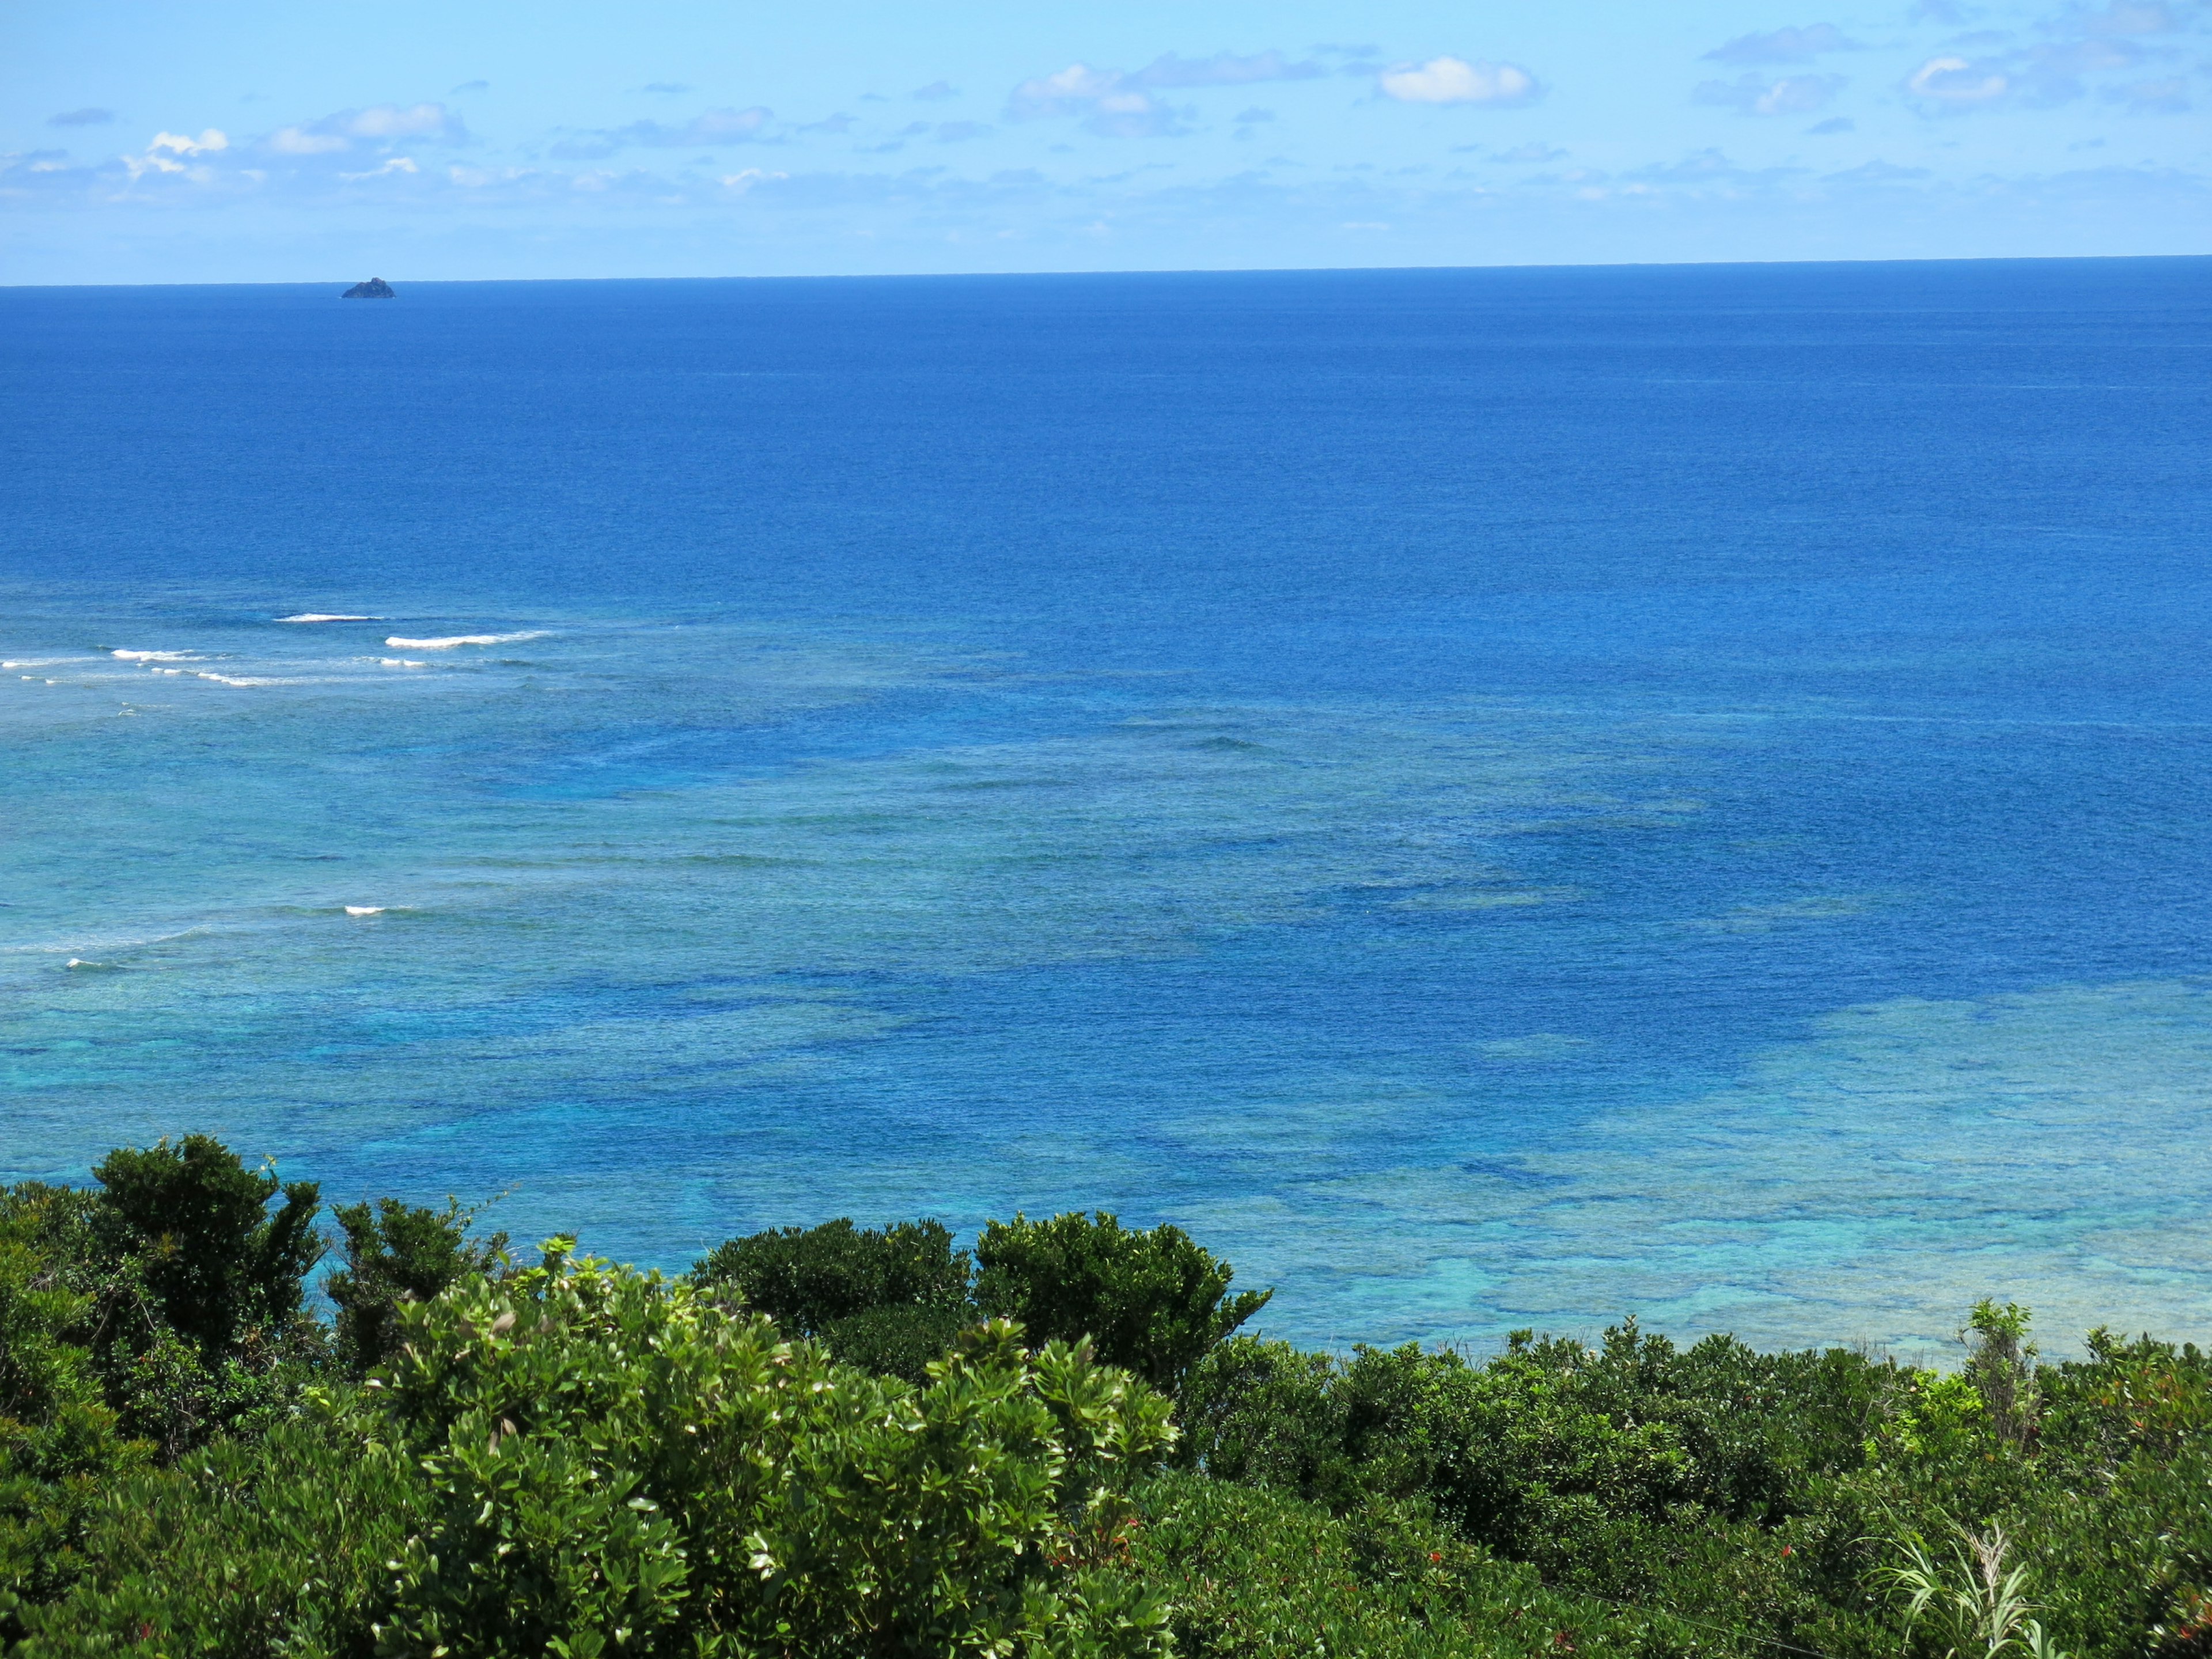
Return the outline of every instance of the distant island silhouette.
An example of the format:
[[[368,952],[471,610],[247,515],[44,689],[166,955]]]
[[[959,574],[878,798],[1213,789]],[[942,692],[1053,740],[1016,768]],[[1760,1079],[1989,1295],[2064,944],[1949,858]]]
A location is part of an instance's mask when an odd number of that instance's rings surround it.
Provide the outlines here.
[[[342,297],[346,299],[366,298],[386,298],[396,297],[395,290],[380,277],[373,277],[346,289]]]

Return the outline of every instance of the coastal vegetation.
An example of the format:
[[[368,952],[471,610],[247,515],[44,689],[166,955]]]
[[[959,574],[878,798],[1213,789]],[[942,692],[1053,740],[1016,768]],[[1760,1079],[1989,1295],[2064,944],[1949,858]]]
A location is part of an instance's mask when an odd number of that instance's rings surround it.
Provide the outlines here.
[[[1718,1334],[1685,1347],[1626,1321],[1594,1346],[1522,1331],[1486,1358],[1411,1346],[1319,1353],[1246,1332],[1267,1300],[1185,1233],[1079,1214],[992,1223],[968,1252],[937,1222],[793,1226],[730,1241],[675,1278],[588,1258],[562,1237],[523,1253],[459,1204],[322,1206],[319,1190],[194,1136],[109,1154],[86,1188],[27,1183],[0,1194],[0,1641],[10,1655],[286,1656],[1826,1656],[1828,1659],[2174,1659],[2212,1655],[2212,1358],[2194,1346],[2094,1331],[2081,1359],[2044,1360],[2026,1308],[1987,1301],[1966,1314],[1956,1367],[1929,1370],[1852,1349],[1761,1353]]]

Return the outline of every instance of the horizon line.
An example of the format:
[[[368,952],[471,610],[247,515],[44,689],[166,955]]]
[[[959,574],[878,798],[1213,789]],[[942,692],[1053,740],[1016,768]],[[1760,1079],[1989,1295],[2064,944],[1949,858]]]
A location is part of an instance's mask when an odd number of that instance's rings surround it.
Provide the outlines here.
[[[610,283],[759,283],[906,282],[1161,276],[1286,276],[1514,271],[1525,272],[1963,265],[2050,265],[2098,263],[2212,262],[2212,252],[2051,255],[1972,255],[1914,258],[1881,257],[1788,259],[1589,261],[1364,265],[1143,266],[1020,270],[866,272],[509,277],[329,277],[191,283],[0,283],[0,292],[93,289],[312,288],[379,279],[416,286],[545,285]]]

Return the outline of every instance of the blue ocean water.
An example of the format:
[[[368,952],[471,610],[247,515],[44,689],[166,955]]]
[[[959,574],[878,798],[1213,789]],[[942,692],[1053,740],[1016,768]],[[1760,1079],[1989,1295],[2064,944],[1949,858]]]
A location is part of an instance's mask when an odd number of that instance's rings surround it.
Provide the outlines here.
[[[828,1216],[984,1218],[1091,1205],[1184,1224],[1279,1295],[1263,1322],[1300,1340],[1486,1340],[1522,1324],[1587,1333],[1632,1310],[1668,1331],[1933,1347],[1983,1293],[2031,1302],[2057,1348],[2095,1322],[2203,1336],[2212,1308],[2212,591],[2206,556],[2212,260],[820,281],[405,285],[393,303],[339,302],[334,288],[0,290],[0,1178],[79,1178],[107,1146],[205,1127],[342,1197],[507,1194],[498,1224],[672,1267],[730,1233]]]

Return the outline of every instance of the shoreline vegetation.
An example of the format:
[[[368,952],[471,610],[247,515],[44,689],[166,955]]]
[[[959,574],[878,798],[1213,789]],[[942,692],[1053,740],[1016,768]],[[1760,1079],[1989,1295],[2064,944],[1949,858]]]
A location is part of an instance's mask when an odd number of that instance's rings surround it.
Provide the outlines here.
[[[1173,1226],[1131,1231],[1104,1213],[990,1223],[969,1252],[938,1222],[792,1226],[727,1242],[675,1278],[580,1255],[564,1237],[524,1253],[460,1203],[339,1205],[203,1135],[110,1153],[86,1188],[28,1183],[0,1192],[0,1644],[9,1656],[1632,1656],[2179,1659],[2212,1655],[2212,1358],[2193,1346],[2091,1332],[2083,1360],[2042,1362],[2026,1308],[1985,1300],[1966,1316],[1957,1370],[1926,1370],[1848,1348],[1760,1354],[1723,1334],[1683,1347],[1626,1321],[1594,1346],[1519,1332],[1486,1363],[1412,1346],[1316,1353],[1245,1332],[1272,1293],[1232,1290],[1232,1269]]]

